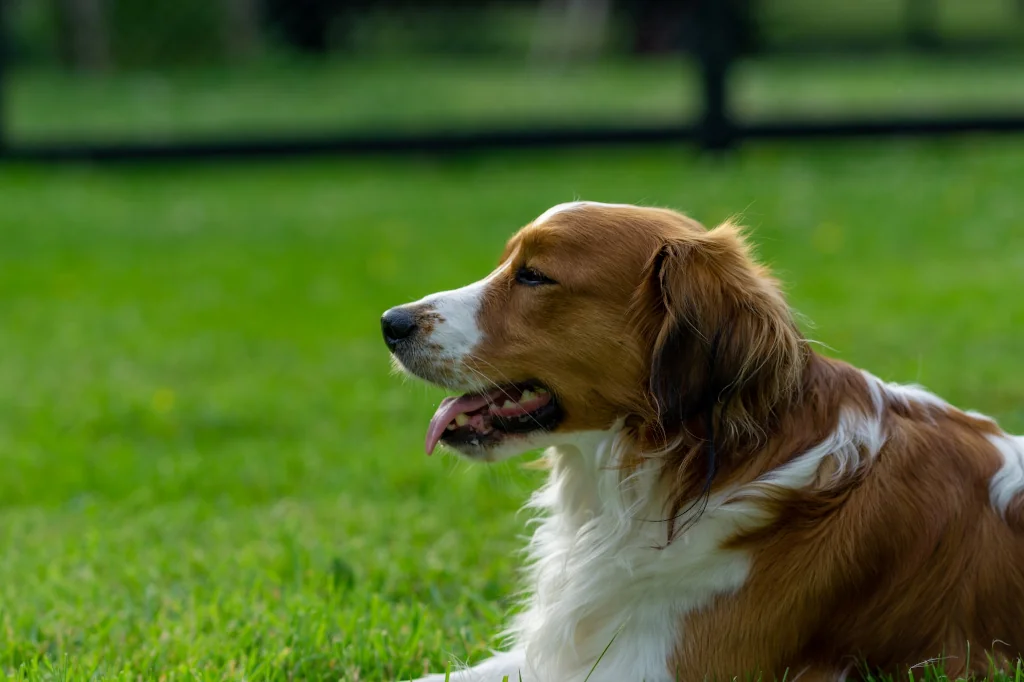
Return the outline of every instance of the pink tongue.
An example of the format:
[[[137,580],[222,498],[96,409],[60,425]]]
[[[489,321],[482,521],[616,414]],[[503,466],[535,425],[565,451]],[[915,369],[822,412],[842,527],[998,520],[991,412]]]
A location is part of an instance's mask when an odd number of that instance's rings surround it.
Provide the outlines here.
[[[442,400],[430,422],[426,435],[425,449],[428,456],[432,453],[445,430],[459,413],[470,412],[480,409],[488,404],[490,396],[484,395],[465,395],[457,397],[447,397]]]

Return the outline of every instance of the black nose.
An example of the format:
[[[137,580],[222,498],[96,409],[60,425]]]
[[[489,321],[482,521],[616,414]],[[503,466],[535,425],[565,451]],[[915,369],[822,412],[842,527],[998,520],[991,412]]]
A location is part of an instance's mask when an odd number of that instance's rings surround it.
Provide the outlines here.
[[[407,338],[412,335],[416,328],[416,324],[414,315],[405,309],[399,307],[390,309],[384,313],[381,319],[382,330],[385,342],[389,348],[393,349],[399,341]]]

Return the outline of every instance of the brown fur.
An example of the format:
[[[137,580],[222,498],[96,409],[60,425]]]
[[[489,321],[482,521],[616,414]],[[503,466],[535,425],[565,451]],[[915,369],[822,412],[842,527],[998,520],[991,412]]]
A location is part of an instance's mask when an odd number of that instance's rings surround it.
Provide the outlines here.
[[[754,551],[753,567],[743,590],[688,618],[678,661],[689,673],[731,678],[735,670],[754,670],[776,675],[808,665],[842,667],[845,660],[897,673],[916,663],[945,656],[948,673],[988,670],[988,654],[1016,657],[1024,651],[1024,538],[999,518],[989,502],[988,483],[998,467],[998,457],[981,433],[954,416],[936,415],[933,423],[891,415],[888,427],[893,435],[868,471],[838,489],[801,491],[774,501],[775,523],[734,543]]]
[[[798,330],[776,282],[754,261],[739,230],[730,224],[709,231],[673,211],[588,205],[565,211],[521,231],[508,243],[481,319],[486,341],[477,351],[473,369],[499,383],[542,376],[567,410],[563,430],[607,429],[624,414],[637,437],[637,465],[650,452],[661,450],[668,519],[681,518],[702,493],[752,481],[808,450],[835,430],[843,409],[881,418],[888,437],[882,449],[837,480],[827,463],[809,489],[793,492],[772,491],[765,505],[768,524],[730,542],[753,553],[752,568],[744,588],[687,617],[674,665],[683,680],[726,679],[749,674],[810,680],[835,679],[843,670],[861,663],[895,673],[924,660],[944,657],[949,673],[988,669],[990,655],[1003,662],[1024,653],[1024,500],[1015,502],[1003,520],[992,507],[988,487],[1001,459],[984,435],[1001,433],[994,423],[948,407],[885,396],[878,407],[862,372],[814,353]],[[515,287],[514,274],[521,265],[537,269],[558,282],[558,287]],[[677,527],[669,522],[666,541],[672,541]]]

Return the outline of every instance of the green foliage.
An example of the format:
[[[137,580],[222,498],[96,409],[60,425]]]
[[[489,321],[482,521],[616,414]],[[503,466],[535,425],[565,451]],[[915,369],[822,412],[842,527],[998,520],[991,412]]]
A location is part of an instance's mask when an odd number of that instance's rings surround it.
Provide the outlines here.
[[[115,64],[122,69],[142,69],[171,66],[176,67],[219,64],[224,53],[222,37],[224,33],[221,1],[210,0],[110,0],[108,20]]]
[[[2,47],[4,58],[13,61],[54,66],[58,61],[57,20],[55,2],[8,2],[3,5],[6,38]]]
[[[731,159],[702,158],[682,149],[466,157],[450,161],[369,161],[105,169],[0,168],[0,455],[0,672],[25,680],[150,679],[396,679],[485,654],[511,603],[525,518],[514,514],[541,476],[512,462],[486,468],[421,454],[423,430],[441,392],[392,376],[378,328],[385,307],[486,275],[508,234],[550,205],[577,197],[674,206],[710,224],[739,212],[767,260],[776,266],[814,338],[888,380],[919,381],[962,406],[994,414],[1010,429],[1024,430],[1024,359],[1019,350],[1024,321],[1024,197],[1011,179],[1024,177],[1024,145],[1017,139],[966,139],[940,144],[752,146]]]

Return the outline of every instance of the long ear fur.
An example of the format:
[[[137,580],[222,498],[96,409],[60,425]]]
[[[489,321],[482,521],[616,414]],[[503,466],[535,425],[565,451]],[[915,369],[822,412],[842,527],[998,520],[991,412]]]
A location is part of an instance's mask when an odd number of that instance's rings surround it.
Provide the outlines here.
[[[722,455],[752,448],[763,442],[780,410],[784,409],[798,384],[808,350],[777,284],[753,258],[739,228],[728,223],[710,231],[686,235],[663,245],[648,264],[649,273],[643,296],[648,320],[661,320],[649,324],[653,340],[649,389],[662,433],[669,437],[698,432]]]

